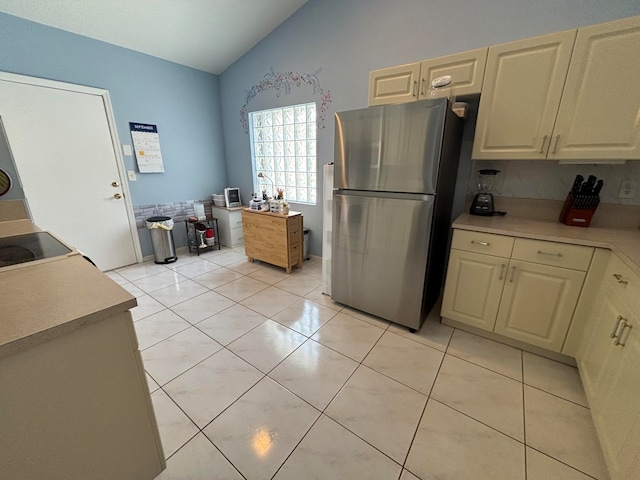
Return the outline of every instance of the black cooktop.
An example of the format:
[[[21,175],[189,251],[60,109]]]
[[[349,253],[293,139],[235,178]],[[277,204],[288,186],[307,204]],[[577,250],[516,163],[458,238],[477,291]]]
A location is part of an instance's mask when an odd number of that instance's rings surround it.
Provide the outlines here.
[[[69,254],[71,250],[47,232],[37,232],[9,237],[0,238],[0,268],[12,265],[44,259]]]

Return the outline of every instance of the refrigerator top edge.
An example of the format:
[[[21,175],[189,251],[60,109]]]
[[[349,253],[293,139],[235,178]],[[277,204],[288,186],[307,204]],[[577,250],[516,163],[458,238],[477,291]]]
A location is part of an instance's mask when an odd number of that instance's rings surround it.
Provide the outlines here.
[[[451,114],[447,98],[402,104],[378,106],[336,113],[334,172],[334,188],[345,189],[436,194],[445,129]]]

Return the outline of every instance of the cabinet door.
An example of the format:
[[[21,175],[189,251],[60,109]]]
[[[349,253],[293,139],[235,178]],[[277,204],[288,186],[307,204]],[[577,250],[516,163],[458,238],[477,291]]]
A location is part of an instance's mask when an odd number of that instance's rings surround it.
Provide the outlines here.
[[[508,259],[451,249],[441,313],[442,316],[479,328],[489,331],[493,330],[504,283]]]
[[[580,351],[579,369],[582,381],[594,418],[596,417],[598,412],[602,411],[603,399],[607,383],[607,369],[610,374],[610,356],[615,354],[613,347],[613,341],[610,336],[618,322],[619,309],[616,305],[616,301],[612,299],[610,290],[606,288],[597,294],[592,313],[589,319],[589,327],[588,336],[584,341]]]
[[[495,328],[496,333],[557,352],[561,351],[586,274],[581,271],[511,260]]]
[[[486,71],[479,108],[472,158],[477,159],[545,159],[549,145],[575,38],[576,30],[571,30],[496,46],[489,48]]]
[[[599,386],[603,396],[601,408],[596,415],[600,421],[599,438],[609,469],[612,478],[627,478],[624,473],[632,468],[635,458],[640,450],[640,437],[636,429],[640,424],[637,420],[640,415],[640,376],[637,372],[640,368],[640,341],[638,337],[638,323],[631,313],[625,310],[625,305],[617,302],[619,313],[630,327],[619,330],[622,344],[615,346],[610,338],[609,346],[612,353],[608,357],[604,371],[606,376],[604,384]]]
[[[640,89],[637,82],[640,77],[640,16],[579,29],[553,136],[549,158],[560,159],[638,159],[640,155]]]
[[[420,62],[378,70],[371,71],[369,77],[369,97],[368,102],[369,106],[399,103],[405,103],[418,100],[418,80],[420,76]]]
[[[440,76],[451,75],[452,79],[451,88],[443,88],[440,96],[455,96],[479,94],[482,89],[488,49],[486,47],[457,54],[426,60],[421,63],[419,100],[439,97],[429,97],[429,91],[432,80]]]

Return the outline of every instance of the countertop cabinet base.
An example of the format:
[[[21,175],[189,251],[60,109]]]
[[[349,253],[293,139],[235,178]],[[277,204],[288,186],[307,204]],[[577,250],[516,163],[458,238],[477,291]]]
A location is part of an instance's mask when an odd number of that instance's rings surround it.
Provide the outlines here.
[[[152,480],[165,468],[165,460],[130,312],[124,312],[0,359],[0,479],[40,479],[57,480],[80,479],[105,480]]]

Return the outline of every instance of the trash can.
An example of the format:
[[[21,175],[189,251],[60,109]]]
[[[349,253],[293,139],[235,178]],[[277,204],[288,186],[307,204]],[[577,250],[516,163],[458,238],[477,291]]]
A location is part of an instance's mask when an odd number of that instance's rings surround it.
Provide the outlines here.
[[[146,225],[150,233],[154,256],[154,260],[156,264],[166,264],[175,262],[177,259],[172,231],[174,223],[170,217],[162,216],[155,216],[147,219]]]
[[[304,228],[303,231],[303,260],[307,260],[309,259],[308,246],[310,230],[309,228]]]

